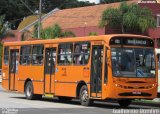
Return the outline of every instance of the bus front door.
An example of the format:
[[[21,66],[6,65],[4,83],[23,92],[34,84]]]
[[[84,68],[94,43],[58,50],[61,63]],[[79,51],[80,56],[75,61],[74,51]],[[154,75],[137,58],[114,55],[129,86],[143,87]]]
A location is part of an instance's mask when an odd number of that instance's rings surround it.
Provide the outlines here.
[[[103,46],[101,45],[94,45],[96,46],[92,46],[92,51],[91,66],[91,84],[90,88],[91,86],[90,90],[91,94],[90,93],[91,97],[101,98],[102,96],[102,69],[103,53]]]
[[[45,73],[45,93],[53,93],[54,95],[54,89],[55,91],[54,87],[55,83],[54,85],[55,74],[55,70],[56,56],[56,48],[46,48],[45,51],[45,66],[44,67],[45,71],[44,69]]]
[[[15,91],[16,89],[17,91],[17,82],[16,82],[18,70],[19,56],[19,50],[17,49],[12,49],[10,50],[10,54],[9,69],[9,90]]]

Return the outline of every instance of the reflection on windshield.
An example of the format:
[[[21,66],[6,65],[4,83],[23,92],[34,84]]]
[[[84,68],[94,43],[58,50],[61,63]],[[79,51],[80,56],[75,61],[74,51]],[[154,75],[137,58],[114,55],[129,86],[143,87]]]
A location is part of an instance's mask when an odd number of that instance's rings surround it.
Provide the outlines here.
[[[111,48],[112,56],[112,61],[113,75],[116,76],[136,77],[154,77],[155,75],[155,65],[154,54],[154,50],[152,49],[147,49],[135,48],[137,49],[131,48]]]

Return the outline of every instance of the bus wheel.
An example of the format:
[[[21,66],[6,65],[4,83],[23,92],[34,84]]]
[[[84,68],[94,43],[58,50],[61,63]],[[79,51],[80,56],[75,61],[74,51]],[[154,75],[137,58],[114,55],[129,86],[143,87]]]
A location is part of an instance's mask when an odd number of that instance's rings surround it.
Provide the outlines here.
[[[39,99],[43,98],[42,97],[42,95],[39,95],[33,94],[34,90],[33,85],[31,81],[27,82],[27,84],[25,86],[25,95],[28,100]]]
[[[83,85],[80,90],[80,93],[79,98],[80,96],[80,101],[81,105],[85,106],[89,106],[93,104],[93,100],[92,100],[89,98],[88,89],[86,85]]]
[[[72,100],[72,98],[70,97],[64,97],[61,96],[57,98],[62,102],[67,102]]]
[[[131,104],[132,100],[118,100],[118,102],[121,108],[122,107],[127,107]]]

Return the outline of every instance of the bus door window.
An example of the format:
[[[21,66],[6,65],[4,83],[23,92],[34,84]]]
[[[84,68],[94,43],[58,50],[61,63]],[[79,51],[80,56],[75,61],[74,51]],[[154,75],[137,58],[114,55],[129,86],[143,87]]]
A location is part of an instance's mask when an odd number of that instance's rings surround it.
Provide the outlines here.
[[[46,60],[45,73],[48,74],[53,74],[55,72],[55,68],[56,56],[56,49],[52,48],[48,49],[46,49]]]
[[[9,72],[13,73],[17,73],[18,71],[18,66],[19,60],[18,62],[19,57],[19,53],[16,51],[11,51],[11,62],[10,66],[11,64],[10,69],[11,71]]]

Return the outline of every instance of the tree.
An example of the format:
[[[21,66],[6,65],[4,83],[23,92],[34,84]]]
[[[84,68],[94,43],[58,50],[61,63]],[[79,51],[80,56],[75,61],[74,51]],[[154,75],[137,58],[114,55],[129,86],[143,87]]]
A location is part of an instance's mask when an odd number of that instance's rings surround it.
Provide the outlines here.
[[[33,13],[28,10],[21,1],[21,0],[0,0],[0,15],[6,15],[5,21],[12,23],[12,29],[16,29],[21,21],[22,21],[24,17],[31,15],[33,15]],[[86,6],[93,5],[95,4],[87,2],[75,0],[42,0],[42,13],[47,13],[52,10],[56,8],[64,9],[67,8],[81,7]],[[22,0],[23,1],[25,2],[30,9],[34,12],[36,12],[39,8],[39,0]]]
[[[4,16],[0,16],[0,38],[2,38],[4,34]]]
[[[44,39],[51,39],[61,37],[75,37],[75,34],[73,32],[69,31],[62,31],[61,27],[57,24],[54,25],[54,26],[43,29],[42,32],[41,38]]]
[[[90,31],[89,36],[97,36],[99,34],[96,32],[91,32]]]
[[[76,35],[71,31],[64,31],[64,33],[63,31],[61,36],[66,38],[69,37],[76,37]]]
[[[4,21],[5,17],[5,15],[1,15],[3,16],[0,16],[0,39],[1,39],[7,36],[11,36],[12,38],[13,35],[14,34],[10,32],[10,24],[9,23]]]
[[[110,3],[119,2],[126,1],[130,1],[128,0],[100,0],[100,3],[103,4]]]
[[[129,5],[125,2],[123,2],[120,6],[119,8],[111,8],[107,9],[103,12],[102,17],[100,22],[100,26],[103,27],[107,25],[111,28],[121,29],[122,33],[143,33],[149,28],[155,28],[156,26],[156,21],[154,17],[153,16],[152,12],[147,8],[141,8],[140,6],[136,4],[131,4]]]
[[[52,39],[60,37],[76,37],[76,35],[71,31],[65,30],[67,31],[62,31],[61,27],[57,24],[54,25],[50,27],[48,27],[44,29],[41,27],[42,29],[40,36],[41,39]],[[31,37],[36,38],[38,38],[38,23],[35,23],[33,31],[33,33],[32,33],[29,31],[24,31],[21,36],[21,40],[24,41],[29,37],[33,36]]]

